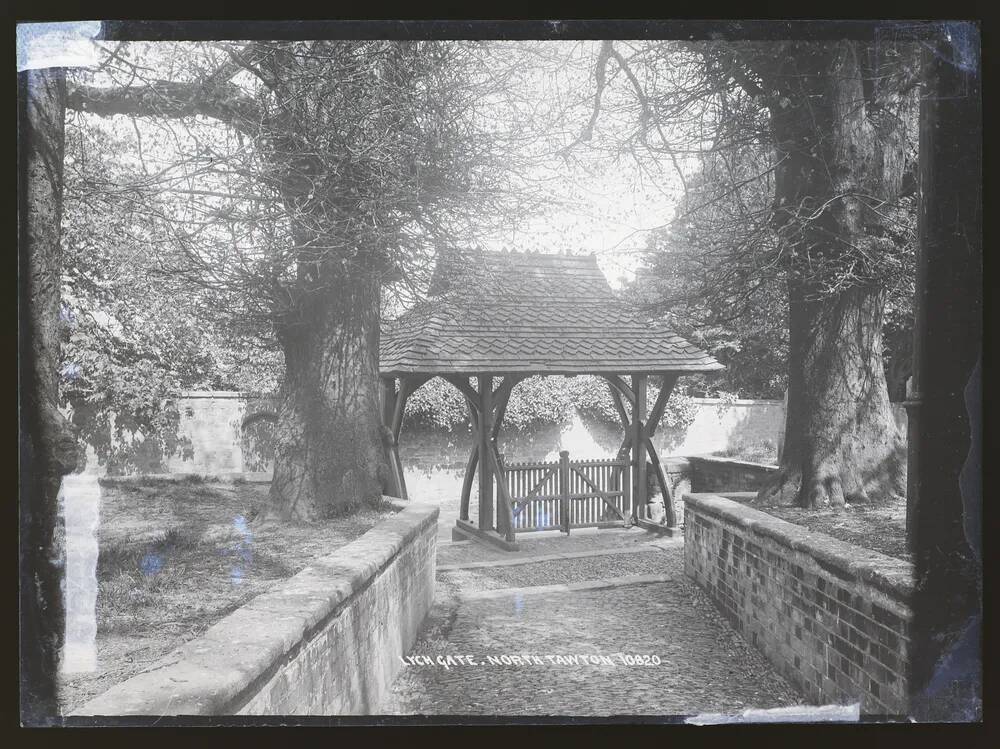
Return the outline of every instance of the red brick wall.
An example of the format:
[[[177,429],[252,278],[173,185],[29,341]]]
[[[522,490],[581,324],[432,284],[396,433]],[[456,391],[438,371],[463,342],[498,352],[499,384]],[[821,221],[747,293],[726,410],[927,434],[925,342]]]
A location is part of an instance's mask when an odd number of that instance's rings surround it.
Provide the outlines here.
[[[858,547],[780,520],[736,502],[705,493],[685,496],[685,570],[712,598],[720,609],[749,642],[760,649],[784,676],[800,689],[807,704],[861,703],[861,713],[883,715],[906,714],[906,681],[913,568],[909,563]]]

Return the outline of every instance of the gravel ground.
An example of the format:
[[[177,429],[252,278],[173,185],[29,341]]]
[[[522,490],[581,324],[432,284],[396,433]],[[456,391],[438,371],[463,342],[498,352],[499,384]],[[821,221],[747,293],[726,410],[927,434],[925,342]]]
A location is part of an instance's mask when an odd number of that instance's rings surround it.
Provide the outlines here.
[[[533,533],[522,533],[517,536],[517,541],[521,548],[517,551],[511,552],[474,542],[464,542],[440,544],[438,548],[438,564],[457,564],[494,559],[499,560],[509,560],[518,558],[570,552],[590,551],[602,548],[611,548],[651,543],[665,538],[657,534],[637,528],[624,529],[612,528],[599,530],[585,529],[574,530],[569,536],[557,532]]]
[[[704,712],[736,713],[750,707],[767,708],[800,703],[799,695],[770,665],[723,620],[709,599],[683,575],[683,549],[671,544],[666,550],[440,573],[434,606],[410,655],[431,657],[431,664],[404,666],[380,712],[385,714],[502,715],[689,715]],[[497,598],[462,600],[463,592],[652,573],[677,575],[677,581],[563,593],[525,595],[515,591]],[[581,654],[608,658],[611,663],[560,663],[558,658]],[[533,656],[521,665],[488,662],[488,656]],[[647,665],[628,665],[618,653],[648,657]],[[437,663],[438,656],[454,658],[449,668]],[[459,664],[455,656],[471,656],[475,663]]]
[[[482,568],[439,573],[439,579],[458,573],[463,573],[456,579],[462,581],[464,590],[489,589],[547,585],[638,575],[683,574],[683,558],[657,549],[644,553],[616,554],[561,560],[556,560],[505,567]]]

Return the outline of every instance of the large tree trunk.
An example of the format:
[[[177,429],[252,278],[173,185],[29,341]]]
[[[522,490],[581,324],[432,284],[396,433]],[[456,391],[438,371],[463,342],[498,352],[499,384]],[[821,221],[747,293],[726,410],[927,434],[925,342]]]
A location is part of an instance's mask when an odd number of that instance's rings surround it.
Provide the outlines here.
[[[882,358],[882,332],[885,296],[878,274],[878,255],[895,250],[874,201],[892,201],[900,194],[904,162],[902,120],[869,106],[873,95],[865,91],[857,44],[843,41],[837,44],[805,44],[791,48],[779,77],[785,93],[771,109],[778,161],[775,176],[776,222],[786,258],[789,292],[789,376],[785,444],[779,473],[758,494],[763,501],[814,507],[880,499],[905,492],[905,457],[903,444],[891,411]]]
[[[286,369],[278,415],[274,472],[270,493],[272,512],[283,519],[313,520],[355,508],[359,503],[379,497],[388,478],[388,460],[380,417],[378,367],[379,327],[379,286],[369,273],[358,276],[341,275],[321,288],[314,288],[285,314],[278,330],[285,356]]]
[[[62,476],[74,469],[77,457],[76,444],[68,424],[58,409],[59,317],[61,275],[60,229],[62,206],[65,82],[62,69],[49,69],[19,73],[19,118],[21,143],[19,177],[20,228],[19,242],[22,289],[19,306],[20,436],[20,648],[22,720],[33,724],[57,714],[57,673],[64,626],[64,608],[61,588],[62,550],[58,495]]]
[[[868,501],[893,493],[901,495],[905,492],[905,448],[893,417],[883,370],[881,335],[884,294],[877,289],[856,287],[820,301],[810,301],[798,284],[790,283],[789,375],[785,441],[779,474],[761,491],[760,497],[768,502],[811,507]]]

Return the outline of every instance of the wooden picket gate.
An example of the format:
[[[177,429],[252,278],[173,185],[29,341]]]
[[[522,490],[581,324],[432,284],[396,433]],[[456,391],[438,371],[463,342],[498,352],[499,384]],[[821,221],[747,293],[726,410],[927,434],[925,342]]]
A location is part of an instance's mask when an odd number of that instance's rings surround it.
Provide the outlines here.
[[[568,452],[562,451],[558,461],[507,463],[502,456],[498,456],[497,481],[500,495],[509,505],[513,531],[522,532],[560,529],[569,534],[570,528],[624,526],[631,523],[630,461],[613,459],[570,461]]]

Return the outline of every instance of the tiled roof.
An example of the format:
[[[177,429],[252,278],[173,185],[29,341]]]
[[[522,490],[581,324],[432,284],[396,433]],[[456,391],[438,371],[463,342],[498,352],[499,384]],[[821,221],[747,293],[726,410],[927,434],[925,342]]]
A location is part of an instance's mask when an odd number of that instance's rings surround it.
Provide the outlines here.
[[[681,338],[664,324],[648,321],[614,293],[592,255],[582,256],[505,252],[449,252],[440,259],[433,278],[428,300],[384,325],[381,338],[380,369],[383,374],[549,373],[553,374],[703,372],[724,368],[713,357]]]

